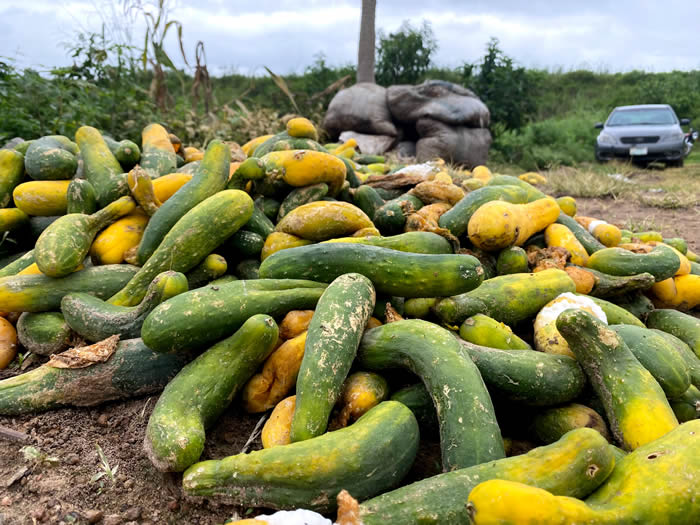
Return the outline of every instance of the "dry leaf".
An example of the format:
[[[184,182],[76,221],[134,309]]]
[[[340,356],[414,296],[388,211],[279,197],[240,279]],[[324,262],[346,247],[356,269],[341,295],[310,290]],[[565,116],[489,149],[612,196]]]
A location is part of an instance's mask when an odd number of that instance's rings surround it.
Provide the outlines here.
[[[53,354],[46,365],[57,368],[67,368],[72,369],[85,368],[108,360],[116,350],[119,340],[119,335],[113,335],[106,339],[92,345],[72,348],[59,354]]]

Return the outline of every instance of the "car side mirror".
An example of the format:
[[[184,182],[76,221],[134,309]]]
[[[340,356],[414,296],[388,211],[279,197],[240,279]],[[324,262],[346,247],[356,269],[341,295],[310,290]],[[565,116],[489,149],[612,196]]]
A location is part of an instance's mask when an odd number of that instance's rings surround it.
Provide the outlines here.
[[[691,120],[690,118],[684,118],[680,119],[680,125],[682,126],[686,126],[690,124]]]
[[[604,128],[604,124],[601,122],[599,122],[594,125],[595,130],[596,129],[602,129]]]

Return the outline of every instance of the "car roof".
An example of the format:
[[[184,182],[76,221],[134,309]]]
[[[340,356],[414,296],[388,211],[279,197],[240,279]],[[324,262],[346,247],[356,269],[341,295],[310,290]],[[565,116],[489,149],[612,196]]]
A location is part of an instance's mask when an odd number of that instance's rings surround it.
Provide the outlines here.
[[[621,106],[615,107],[613,111],[618,110],[646,109],[659,108],[670,108],[671,106],[667,104],[644,104],[642,105],[631,105]]]

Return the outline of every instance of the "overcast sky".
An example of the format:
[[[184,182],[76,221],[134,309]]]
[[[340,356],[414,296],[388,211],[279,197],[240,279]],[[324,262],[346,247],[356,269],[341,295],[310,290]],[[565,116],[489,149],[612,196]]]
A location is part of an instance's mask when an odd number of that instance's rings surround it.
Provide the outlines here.
[[[590,69],[594,71],[625,71],[636,69],[659,71],[700,69],[700,1],[696,0],[578,0],[574,1],[548,0],[377,0],[376,27],[387,32],[395,31],[405,19],[418,27],[423,19],[431,23],[439,45],[434,61],[439,65],[453,67],[480,59],[490,37],[498,37],[505,52],[523,66],[550,69]],[[263,65],[278,73],[302,72],[321,51],[330,65],[356,63],[361,0],[261,0],[249,1],[203,0],[185,2],[173,0],[172,18],[183,21],[185,47],[191,60],[197,40],[205,42],[209,69],[213,73],[232,72],[264,74]],[[61,43],[75,41],[75,32],[81,30],[99,31],[104,19],[111,20],[113,13],[120,17],[121,24],[109,23],[109,27],[131,27],[133,45],[141,45],[145,29],[142,19],[136,17],[131,25],[120,13],[122,0],[28,0],[24,2],[0,0],[0,60],[10,57],[19,66],[48,67],[71,64],[71,60]],[[169,38],[165,47],[174,60],[178,50],[175,40]]]

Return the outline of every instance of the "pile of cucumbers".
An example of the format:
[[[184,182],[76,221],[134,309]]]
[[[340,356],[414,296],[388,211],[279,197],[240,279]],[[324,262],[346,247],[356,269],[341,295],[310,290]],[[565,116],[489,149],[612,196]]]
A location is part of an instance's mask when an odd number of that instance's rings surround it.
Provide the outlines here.
[[[540,174],[498,175],[481,166],[469,171],[436,162],[405,166],[357,152],[357,143],[321,144],[316,127],[306,118],[292,118],[281,133],[255,138],[232,153],[229,143],[214,139],[203,149],[185,146],[159,123],[145,127],[140,142],[117,140],[85,125],[73,137],[50,136],[7,144],[0,152],[0,367],[10,370],[0,382],[0,416],[35,413],[63,406],[85,406],[161,392],[144,433],[143,451],[158,471],[182,473],[182,491],[188,496],[269,509],[306,509],[330,515],[351,496],[357,524],[700,523],[700,321],[691,313],[700,303],[700,260],[683,239],[621,229],[598,218],[579,215],[572,197],[552,198],[533,184],[547,183]],[[268,416],[257,451],[210,459],[204,453],[208,432],[231,407]],[[427,442],[439,442],[438,468],[405,480]],[[18,362],[34,354],[41,366],[20,373]]]

